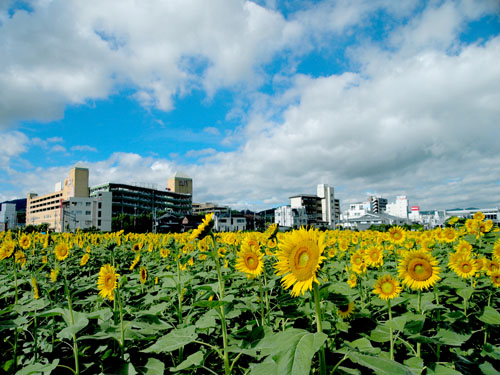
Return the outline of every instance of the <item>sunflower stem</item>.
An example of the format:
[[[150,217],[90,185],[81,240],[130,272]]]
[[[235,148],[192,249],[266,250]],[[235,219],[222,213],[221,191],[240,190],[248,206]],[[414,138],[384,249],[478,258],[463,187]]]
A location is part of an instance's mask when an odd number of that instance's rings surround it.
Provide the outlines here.
[[[486,345],[487,341],[487,331],[488,325],[489,324],[485,323],[484,332],[484,345]],[[491,303],[491,298],[493,290],[491,285],[488,298],[487,306],[489,307]]]
[[[229,362],[229,357],[227,341],[227,328],[224,310],[224,306],[219,306],[220,313],[222,330],[223,340],[223,349],[224,367],[224,371],[225,375],[229,375],[231,372],[231,368]],[[219,285],[219,300],[224,300],[224,281],[222,276],[220,264],[219,257],[217,249],[217,241],[212,234],[212,240],[213,245],[212,254],[215,261],[218,279]]]
[[[120,291],[117,288],[116,290],[119,308],[120,320],[121,341],[120,349],[121,355],[122,360],[124,360],[125,345],[125,331],[124,327],[123,310],[122,300]]]
[[[261,316],[261,323],[263,327],[265,324],[265,313],[264,300],[263,302],[264,295],[263,290],[262,283],[259,279],[258,285],[259,283],[260,297]]]
[[[418,290],[418,305],[417,307],[418,313],[421,313],[421,290]],[[417,342],[417,351],[416,355],[418,359],[419,358],[421,357],[421,342]]]
[[[64,279],[65,295],[66,293],[68,304],[68,308],[70,313],[71,325],[74,326],[74,318],[71,298],[67,281],[67,277],[66,275],[67,267],[65,263],[63,275]],[[77,375],[80,373],[79,368],[79,351],[75,333],[72,334],[73,344],[73,350],[74,354],[75,368],[74,373]]]
[[[18,288],[17,271],[17,267],[15,259],[13,259],[14,270],[15,288],[15,303],[13,304],[17,305],[18,301]]]
[[[320,301],[319,284],[313,281],[313,293],[315,305],[316,314],[317,332],[322,334],[322,314],[321,310]],[[320,375],[326,375],[326,369],[325,354],[324,345],[322,345],[320,349],[319,355],[320,363]]]
[[[393,331],[392,327],[389,328],[390,332],[390,359],[393,360],[394,360],[394,348]],[[392,317],[391,304],[390,299],[388,299],[388,305],[389,321],[392,321]]]

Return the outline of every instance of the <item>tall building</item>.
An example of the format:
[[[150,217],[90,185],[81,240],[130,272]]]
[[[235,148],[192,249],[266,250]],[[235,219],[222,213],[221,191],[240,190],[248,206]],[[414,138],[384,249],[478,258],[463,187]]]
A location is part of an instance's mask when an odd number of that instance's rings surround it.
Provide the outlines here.
[[[188,176],[180,172],[176,172],[173,176],[168,179],[167,186],[167,190],[177,193],[187,194],[192,195],[193,189],[193,184],[192,179]]]
[[[292,209],[304,208],[308,217],[308,224],[313,224],[323,220],[322,205],[321,198],[316,195],[306,194],[301,194],[290,197],[290,205]]]
[[[26,215],[26,225],[39,225],[45,223],[49,224],[49,229],[60,232],[64,229],[62,222],[63,214],[63,201],[67,200],[73,197],[89,198],[89,188],[88,188],[89,174],[88,168],[79,167],[75,167],[70,170],[68,177],[62,182],[57,183],[54,192],[39,196],[37,193],[29,193],[27,200]]]
[[[150,213],[154,214],[159,211],[165,213],[170,213],[179,216],[183,216],[192,212],[192,198],[190,194],[179,193],[166,190],[159,190],[142,186],[117,183],[108,183],[90,187],[90,197],[98,197],[99,193],[106,192],[112,193],[112,216],[121,214],[136,215],[144,213]]]
[[[406,196],[397,196],[395,201],[396,202],[387,204],[387,208],[386,210],[387,214],[398,217],[407,219],[408,217],[409,206],[409,202]]]
[[[283,227],[298,228],[301,226],[306,226],[308,223],[308,216],[304,207],[293,208],[289,205],[285,205],[277,208],[274,210],[275,214],[275,218],[274,222]]]
[[[334,188],[329,186],[328,184],[318,184],[317,187],[317,196],[321,199],[321,203],[322,221],[327,223],[331,227],[335,227],[336,223],[338,222],[337,217],[338,215],[336,209],[336,203],[334,195]]]
[[[387,199],[381,197],[375,196],[370,196],[369,198],[372,212],[377,213],[382,213],[386,211],[388,202]]]
[[[12,203],[4,203],[1,205],[0,216],[0,231],[14,230],[17,225],[17,219],[16,204]]]

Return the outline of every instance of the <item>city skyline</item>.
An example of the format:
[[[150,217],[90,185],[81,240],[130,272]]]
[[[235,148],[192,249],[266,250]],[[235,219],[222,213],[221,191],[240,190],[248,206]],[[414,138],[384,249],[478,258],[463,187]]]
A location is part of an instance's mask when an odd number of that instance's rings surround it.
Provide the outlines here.
[[[81,2],[56,0],[51,2],[33,1],[4,1],[0,6],[0,114],[0,202],[25,196],[33,190],[40,194],[51,192],[71,167],[80,162],[91,171],[89,184],[145,182],[165,188],[169,177],[179,170],[193,178],[193,202],[214,202],[240,209],[258,210],[284,205],[292,194],[314,194],[317,183],[333,186],[343,208],[374,194],[392,201],[401,194],[423,210],[462,207],[494,207],[500,204],[500,152],[497,145],[500,134],[500,4],[495,1],[392,2],[388,1],[312,2],[264,1],[202,2],[196,1],[136,3],[130,2]]]

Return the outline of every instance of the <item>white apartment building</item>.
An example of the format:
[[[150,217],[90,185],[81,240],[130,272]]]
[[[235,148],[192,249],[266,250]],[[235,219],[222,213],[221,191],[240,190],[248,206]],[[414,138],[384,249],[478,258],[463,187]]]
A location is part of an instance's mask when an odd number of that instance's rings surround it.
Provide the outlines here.
[[[217,212],[213,216],[214,224],[214,230],[218,232],[238,231],[242,231],[246,230],[247,223],[246,218],[242,215],[237,215],[225,214]]]
[[[370,212],[371,212],[371,203],[369,202],[360,202],[356,203],[353,203],[349,205],[349,209],[345,212],[344,211],[343,219],[344,221],[352,219],[356,219],[361,217],[365,215]]]
[[[322,221],[328,223],[328,226],[332,228],[336,226],[337,220],[337,216],[334,193],[334,188],[329,186],[328,184],[317,184],[317,196],[321,199],[321,203]]]
[[[15,203],[4,203],[1,205],[0,216],[0,231],[14,230],[17,225],[17,218],[16,207]]]
[[[408,217],[409,206],[409,202],[406,196],[397,196],[395,201],[396,202],[387,204],[387,206],[386,213],[390,215],[407,219]]]
[[[482,212],[485,216],[485,220],[491,220],[495,223],[500,223],[500,210],[497,206],[497,208],[470,209],[462,209],[446,210],[445,213],[446,218],[450,217],[455,216],[462,218],[472,218],[476,212]]]
[[[303,207],[292,208],[291,206],[285,205],[275,209],[275,222],[281,227],[298,228],[301,226],[306,226],[308,223],[308,216],[305,208]]]

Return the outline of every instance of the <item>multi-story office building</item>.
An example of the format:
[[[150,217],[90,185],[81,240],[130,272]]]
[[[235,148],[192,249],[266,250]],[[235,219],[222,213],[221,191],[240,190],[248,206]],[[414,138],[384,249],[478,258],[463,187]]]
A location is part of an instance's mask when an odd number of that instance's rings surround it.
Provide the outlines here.
[[[289,205],[285,205],[275,209],[275,218],[274,222],[278,224],[279,226],[284,227],[297,228],[301,226],[306,226],[308,223],[308,216],[304,207],[293,208]]]
[[[322,199],[316,195],[306,194],[301,194],[290,197],[290,205],[292,209],[304,208],[308,217],[308,223],[313,224],[322,221],[323,216],[322,211]]]
[[[371,206],[371,211],[375,213],[381,213],[385,212],[387,207],[388,201],[387,199],[377,196],[370,196],[369,199]]]
[[[190,194],[178,193],[167,190],[159,190],[148,187],[117,183],[108,183],[90,187],[90,197],[99,197],[99,193],[106,192],[112,193],[112,216],[121,214],[136,215],[147,213],[155,214],[160,212],[165,213],[170,213],[179,216],[183,216],[192,212],[192,198]]]
[[[0,231],[14,230],[17,225],[17,220],[16,203],[4,203],[1,205],[0,216]]]
[[[88,186],[89,172],[88,168],[75,167],[70,170],[68,178],[64,180],[64,183],[57,183],[55,187],[55,192],[39,196],[35,193],[30,193],[27,198],[26,217],[26,225],[39,225],[45,223],[49,224],[49,229],[60,232],[64,229],[62,221],[63,215],[63,202],[68,200],[73,197],[88,198],[89,194]]]
[[[102,192],[96,196],[87,198],[83,197],[72,197],[65,201],[63,201],[62,208],[62,219],[64,231],[75,231],[78,227],[79,229],[94,227],[99,229],[102,231],[111,231],[112,196],[110,192]]]
[[[193,186],[192,179],[188,176],[180,172],[176,172],[173,176],[168,179],[167,186],[167,190],[177,193],[187,194],[192,195],[193,190]]]
[[[329,227],[335,227],[337,222],[336,204],[334,194],[334,188],[326,184],[319,184],[317,187],[317,195],[321,200],[321,210],[322,216],[321,220],[327,223]]]
[[[409,202],[406,196],[397,196],[396,201],[392,203],[387,204],[387,207],[386,212],[390,215],[407,219],[408,217],[409,206]]]
[[[497,206],[497,208],[487,208],[479,209],[475,208],[467,209],[455,209],[445,210],[445,216],[448,217],[456,216],[462,218],[472,218],[476,212],[482,212],[485,216],[485,220],[492,220],[495,224],[500,224],[500,210]]]

